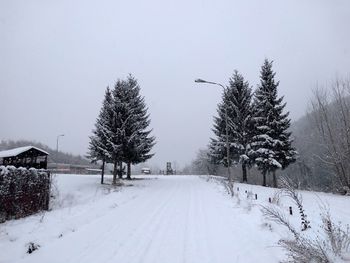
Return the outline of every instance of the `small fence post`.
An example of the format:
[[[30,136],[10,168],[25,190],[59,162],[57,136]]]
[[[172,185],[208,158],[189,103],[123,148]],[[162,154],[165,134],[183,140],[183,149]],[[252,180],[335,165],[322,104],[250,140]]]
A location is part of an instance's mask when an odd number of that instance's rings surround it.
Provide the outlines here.
[[[290,205],[289,210],[290,215],[293,215],[292,207]]]

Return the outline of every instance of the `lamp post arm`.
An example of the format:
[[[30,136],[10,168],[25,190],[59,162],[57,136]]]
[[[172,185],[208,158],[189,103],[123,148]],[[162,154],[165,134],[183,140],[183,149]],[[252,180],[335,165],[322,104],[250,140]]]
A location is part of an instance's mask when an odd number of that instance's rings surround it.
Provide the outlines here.
[[[196,79],[195,82],[198,83],[203,83],[217,85],[221,87],[225,90],[226,90],[226,87],[225,86],[221,84],[216,82],[208,81],[201,79]]]
[[[220,86],[222,89],[223,87],[224,93],[226,91],[226,87],[223,85],[219,83],[213,82],[207,82],[208,84],[212,84]]]
[[[217,85],[218,85],[224,89],[225,92],[226,88],[224,85],[223,85],[219,83],[214,83]]]

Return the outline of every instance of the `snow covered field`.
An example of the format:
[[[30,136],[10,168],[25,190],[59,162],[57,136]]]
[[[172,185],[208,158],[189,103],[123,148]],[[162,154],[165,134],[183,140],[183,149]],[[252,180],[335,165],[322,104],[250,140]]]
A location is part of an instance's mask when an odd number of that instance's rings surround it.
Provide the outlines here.
[[[260,211],[260,205],[268,205],[268,197],[273,197],[274,189],[242,184],[234,184],[239,198],[231,198],[225,191],[224,187],[215,180],[196,176],[139,176],[126,186],[114,189],[107,185],[101,186],[99,176],[85,175],[57,175],[55,179],[57,188],[58,196],[53,202],[52,211],[35,215],[22,219],[9,221],[0,225],[0,263],[25,262],[70,262],[74,263],[119,262],[127,263],[146,262],[152,263],[199,262],[217,263],[234,262],[278,262],[285,258],[284,251],[277,245],[278,239],[290,235],[285,229],[264,219]],[[328,206],[336,222],[340,221],[344,224],[350,224],[350,197],[322,193],[302,192],[306,212],[313,228],[307,230],[316,232],[321,223],[319,218],[320,206]],[[300,222],[296,208],[293,204],[294,215],[287,217],[297,228]],[[29,242],[39,244],[39,249],[30,254],[26,253]],[[283,197],[281,207],[287,212],[291,202]],[[253,193],[248,199],[245,191]],[[255,193],[259,197],[255,201]]]

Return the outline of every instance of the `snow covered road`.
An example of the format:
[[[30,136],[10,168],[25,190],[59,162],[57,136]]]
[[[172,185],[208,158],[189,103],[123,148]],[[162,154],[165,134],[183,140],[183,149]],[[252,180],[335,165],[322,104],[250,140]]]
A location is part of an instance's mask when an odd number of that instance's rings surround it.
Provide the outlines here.
[[[58,191],[52,205],[52,211],[31,216],[17,220],[10,220],[0,225],[0,263],[34,262],[39,263],[97,263],[101,262],[142,263],[188,263],[265,262],[279,262],[286,258],[285,252],[277,244],[279,239],[291,235],[286,229],[263,218],[260,209],[260,205],[268,205],[268,199],[274,195],[276,189],[244,184],[235,184],[236,196],[231,198],[217,179],[194,176],[140,176],[128,183],[132,185],[115,189],[109,185],[99,185],[99,176],[85,175],[56,175],[54,187]],[[307,214],[312,226],[308,232],[312,235],[317,234],[322,223],[319,216],[322,207],[327,206],[336,222],[341,221],[344,225],[350,224],[349,197],[322,193],[301,191]],[[297,208],[289,199],[281,199],[280,207],[286,214],[288,219],[296,229],[300,228],[300,218],[296,212],[293,216],[288,215],[290,205],[297,212]],[[31,242],[41,247],[30,255],[26,253]],[[255,193],[260,197],[257,201],[254,197]]]
[[[24,262],[95,263],[99,262],[146,263],[208,262],[212,263],[239,262],[277,262],[282,259],[283,254],[276,244],[279,237],[275,234],[261,228],[260,217],[242,209],[238,209],[229,197],[221,192],[216,185],[196,176],[159,176],[152,179],[136,180],[132,182],[133,186],[125,187],[121,192],[113,192],[86,204],[82,204],[68,208],[56,210],[46,214],[42,223],[38,223],[38,216],[12,221],[6,224],[8,235],[21,242],[33,240],[40,245],[40,249],[29,255],[22,251],[20,257],[6,255],[5,260],[0,258],[0,262]],[[15,233],[15,228],[17,231],[22,226],[23,233]],[[98,187],[98,177],[94,183]],[[6,254],[10,250],[0,252]],[[0,249],[7,248],[0,245]]]

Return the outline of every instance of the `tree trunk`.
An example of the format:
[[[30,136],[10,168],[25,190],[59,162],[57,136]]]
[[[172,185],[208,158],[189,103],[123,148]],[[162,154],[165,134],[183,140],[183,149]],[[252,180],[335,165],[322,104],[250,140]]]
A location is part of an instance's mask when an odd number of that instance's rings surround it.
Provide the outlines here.
[[[105,163],[105,159],[103,159],[102,167],[101,178],[101,184],[105,183],[104,182],[104,177]]]
[[[274,170],[273,173],[273,187],[276,188],[278,187],[277,183],[276,170]]]
[[[119,167],[118,174],[118,178],[121,179],[123,178],[123,171],[122,167],[123,169],[122,161],[120,161],[119,163],[118,161]]]
[[[127,180],[131,180],[131,164],[129,161],[127,164]]]
[[[266,186],[266,173],[268,173],[264,171],[262,174],[263,174],[263,182],[262,186]]]
[[[246,164],[244,163],[242,163],[242,171],[243,179],[243,183],[247,183],[247,171]]]
[[[114,160],[114,165],[113,176],[113,180],[112,184],[115,185],[116,185],[117,179],[117,163],[119,162],[115,161]]]

